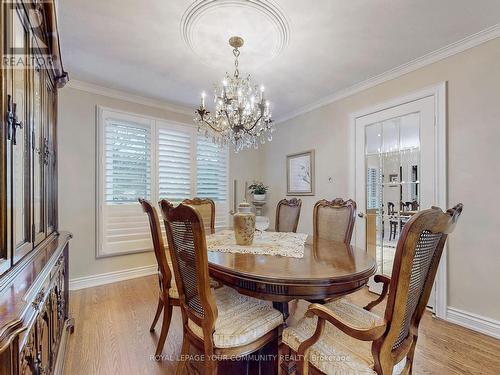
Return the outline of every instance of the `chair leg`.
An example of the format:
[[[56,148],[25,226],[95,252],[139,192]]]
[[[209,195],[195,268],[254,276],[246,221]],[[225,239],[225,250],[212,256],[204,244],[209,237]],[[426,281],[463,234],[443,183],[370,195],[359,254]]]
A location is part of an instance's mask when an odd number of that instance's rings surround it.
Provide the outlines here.
[[[204,371],[205,369],[205,375],[217,375],[217,373],[218,365],[217,360],[209,358],[205,358]]]
[[[176,369],[175,375],[182,375],[183,371],[187,366],[186,360],[189,353],[189,345],[190,347],[189,340],[184,336],[181,351],[181,357]]]
[[[159,356],[162,352],[165,341],[168,334],[169,327],[172,315],[172,306],[173,305],[169,304],[164,309],[162,326],[161,331],[161,332],[156,351],[156,356]]]
[[[406,359],[407,363],[405,364],[405,368],[408,368],[408,374],[411,375],[413,371],[413,363],[415,350],[418,337],[417,335],[414,335],[414,339],[411,346]]]
[[[283,360],[280,366],[281,371],[280,372],[281,375],[288,375],[292,374],[295,370],[295,364],[293,360],[292,362],[292,354],[296,355],[291,350],[286,344],[282,344],[282,352],[281,352]]]
[[[158,302],[158,304],[154,319],[150,328],[150,332],[153,332],[155,329],[155,327],[162,311],[163,309],[163,302],[159,297]]]

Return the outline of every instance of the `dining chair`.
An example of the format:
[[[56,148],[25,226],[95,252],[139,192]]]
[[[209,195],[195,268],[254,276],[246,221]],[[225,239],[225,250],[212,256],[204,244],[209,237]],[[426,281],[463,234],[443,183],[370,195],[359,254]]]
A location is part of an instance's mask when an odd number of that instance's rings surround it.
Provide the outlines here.
[[[396,215],[395,206],[393,202],[389,202],[387,203],[388,207],[389,223],[390,226],[389,241],[396,238],[398,225],[400,224],[396,218],[393,216]]]
[[[186,205],[192,206],[194,208],[199,212],[202,219],[205,231],[211,234],[215,233],[215,204],[213,200],[208,198],[200,198],[196,197],[192,199],[186,199],[182,202]]]
[[[276,211],[275,230],[277,232],[296,232],[297,230],[300,215],[302,202],[301,199],[293,198],[289,200],[285,199],[280,200],[277,205]]]
[[[311,304],[303,318],[294,326],[290,326],[283,331],[283,341],[286,346],[284,355],[297,355],[298,374],[380,374],[385,375],[397,373],[411,374],[420,321],[427,305],[443,249],[448,236],[454,229],[463,208],[461,203],[445,212],[436,207],[422,211],[414,215],[404,227],[397,246],[391,278],[384,275],[376,275],[374,281],[383,283],[382,294],[374,301],[362,308],[341,298],[325,305]],[[382,302],[388,296],[384,315],[380,316],[370,311],[375,306]],[[287,363],[283,370],[294,367]]]
[[[202,352],[204,356],[203,368],[206,375],[217,374],[218,358],[225,356],[241,357],[259,350],[271,342],[275,342],[277,351],[278,329],[283,323],[282,314],[267,303],[257,299],[239,294],[236,290],[226,287],[211,290],[210,283],[204,225],[200,213],[190,206],[182,204],[174,208],[168,201],[162,200],[160,204],[167,235],[168,243],[171,253],[174,272],[178,288],[183,321],[183,339],[181,355],[184,359],[192,346]],[[177,368],[176,374],[180,374],[187,367],[190,372],[190,362],[181,360]],[[274,374],[278,371],[276,362]]]
[[[331,201],[325,200],[321,200],[316,203],[313,210],[313,241],[319,239],[323,239],[343,242],[349,245],[351,241],[352,234],[355,221],[356,207],[356,203],[350,199],[345,201],[341,198],[337,198]]]
[[[156,210],[146,199],[138,199],[144,211],[148,216],[154,251],[158,266],[159,294],[157,309],[149,332],[153,332],[163,309],[163,318],[161,331],[155,355],[158,356],[161,354],[168,332],[172,315],[172,306],[179,306],[179,298],[176,284],[171,272],[172,266],[169,262],[164,244],[159,218]]]
[[[419,207],[419,204],[417,200],[414,200],[410,202],[407,202],[407,206],[413,211],[417,211]]]

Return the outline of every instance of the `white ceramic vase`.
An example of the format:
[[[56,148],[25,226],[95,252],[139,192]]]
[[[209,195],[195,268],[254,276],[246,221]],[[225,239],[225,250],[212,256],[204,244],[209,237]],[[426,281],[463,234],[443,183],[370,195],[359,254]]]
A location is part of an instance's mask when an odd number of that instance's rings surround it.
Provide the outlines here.
[[[253,197],[255,201],[265,201],[266,197],[266,194],[253,194]]]

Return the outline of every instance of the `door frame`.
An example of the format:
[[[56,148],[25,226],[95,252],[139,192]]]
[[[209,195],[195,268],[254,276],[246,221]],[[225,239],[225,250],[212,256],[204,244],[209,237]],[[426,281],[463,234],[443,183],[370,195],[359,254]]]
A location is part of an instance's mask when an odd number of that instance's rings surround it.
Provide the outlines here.
[[[444,209],[448,208],[447,193],[447,140],[446,136],[447,132],[447,82],[445,81],[438,84],[430,86],[403,96],[354,112],[349,115],[349,166],[349,193],[351,197],[356,197],[356,173],[355,175],[356,151],[355,147],[356,141],[356,120],[361,117],[368,115],[421,99],[429,97],[434,97],[434,124],[435,146],[435,199],[436,205]],[[447,305],[447,244],[443,250],[442,258],[437,273],[435,283],[435,302],[434,313],[438,318],[446,319]]]

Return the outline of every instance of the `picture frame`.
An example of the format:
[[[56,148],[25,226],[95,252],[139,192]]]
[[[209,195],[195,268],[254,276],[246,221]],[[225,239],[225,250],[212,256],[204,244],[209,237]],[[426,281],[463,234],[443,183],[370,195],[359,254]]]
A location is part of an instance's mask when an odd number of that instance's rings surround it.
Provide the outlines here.
[[[287,195],[300,196],[310,196],[315,195],[315,173],[314,169],[315,163],[315,150],[309,150],[303,152],[286,155],[286,161]]]
[[[398,186],[399,182],[399,175],[397,174],[389,174],[389,182],[391,187]]]

